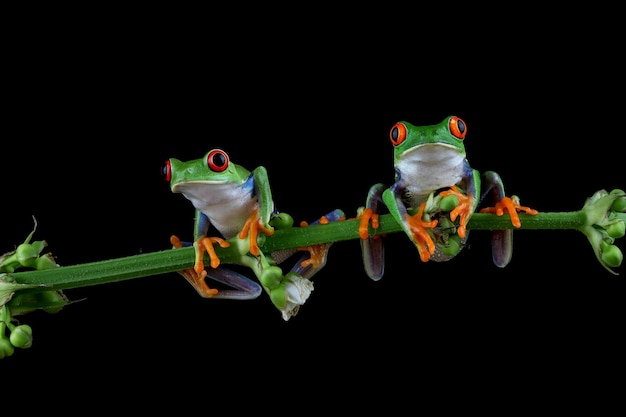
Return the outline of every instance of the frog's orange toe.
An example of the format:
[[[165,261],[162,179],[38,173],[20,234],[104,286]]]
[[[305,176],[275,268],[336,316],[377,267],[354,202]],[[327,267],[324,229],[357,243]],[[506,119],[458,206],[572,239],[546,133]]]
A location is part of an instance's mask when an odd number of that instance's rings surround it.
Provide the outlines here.
[[[498,216],[502,216],[505,212],[509,213],[511,219],[511,223],[517,228],[521,228],[521,221],[519,217],[518,212],[522,211],[528,214],[533,215],[538,214],[538,211],[529,207],[519,205],[515,199],[505,196],[500,201],[495,203],[494,207],[490,207],[484,208],[479,211],[482,213],[494,213]]]
[[[260,254],[260,248],[258,247],[257,238],[259,230],[263,232],[266,236],[270,236],[274,234],[275,230],[273,227],[265,227],[261,222],[259,215],[258,209],[255,209],[248,217],[242,229],[239,233],[239,238],[242,239],[249,237],[250,247],[249,251],[252,255],[257,256]]]
[[[207,273],[204,269],[200,274],[194,268],[190,268],[177,272],[181,275],[192,285],[198,294],[205,298],[210,298],[214,296],[219,292],[217,289],[211,288],[206,284],[205,280]]]
[[[441,196],[453,195],[457,197],[459,201],[458,205],[454,209],[450,211],[450,220],[454,222],[458,216],[459,218],[459,226],[457,232],[460,238],[465,238],[466,234],[466,226],[474,209],[474,196],[469,194],[467,195],[461,192],[455,184],[450,189],[440,193]]]
[[[420,258],[424,263],[430,259],[430,255],[434,254],[435,250],[435,244],[432,238],[426,229],[433,228],[438,224],[438,220],[425,221],[422,219],[425,203],[422,203],[419,208],[416,214],[407,217],[408,226],[412,236],[413,241],[417,247],[420,255]]]
[[[379,214],[374,213],[371,208],[364,208],[360,214],[356,217],[361,220],[358,228],[359,236],[363,241],[369,237],[369,227],[370,221],[373,229],[378,229],[379,225]]]

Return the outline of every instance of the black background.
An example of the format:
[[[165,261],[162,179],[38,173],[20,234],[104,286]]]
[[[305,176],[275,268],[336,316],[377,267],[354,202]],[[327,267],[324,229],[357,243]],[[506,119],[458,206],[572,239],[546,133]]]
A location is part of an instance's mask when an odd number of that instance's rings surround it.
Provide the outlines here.
[[[468,124],[466,147],[470,163],[478,170],[494,170],[501,174],[508,192],[540,211],[575,211],[598,189],[626,188],[623,166],[623,78],[609,28],[591,40],[585,29],[571,25],[567,36],[552,34],[549,22],[534,22],[534,41],[520,34],[529,27],[511,28],[504,24],[472,39],[464,29],[440,43],[412,29],[396,40],[382,41],[376,28],[346,33],[338,21],[331,34],[325,24],[299,28],[299,19],[278,27],[258,27],[239,39],[240,23],[223,32],[173,28],[156,22],[140,29],[121,23],[59,25],[33,35],[21,31],[5,65],[12,71],[5,80],[3,146],[2,247],[8,252],[32,231],[32,215],[40,222],[34,239],[46,239],[59,264],[64,266],[168,249],[170,233],[190,237],[193,230],[193,208],[182,196],[172,194],[158,172],[167,158],[196,159],[215,146],[228,150],[232,161],[248,168],[266,166],[276,204],[297,219],[310,221],[337,207],[352,217],[364,202],[370,184],[393,181],[392,152],[387,130],[398,120],[431,125],[454,113]],[[492,389],[520,378],[532,378],[535,396],[551,390],[552,381],[570,381],[575,386],[615,369],[623,360],[624,296],[623,265],[614,277],[600,266],[584,236],[574,230],[516,231],[513,261],[503,270],[491,264],[488,232],[472,231],[468,247],[448,263],[422,263],[406,237],[394,234],[387,238],[387,269],[383,280],[374,283],[364,274],[357,240],[334,244],[326,267],[314,277],[315,290],[298,315],[285,323],[264,293],[257,300],[241,302],[203,299],[176,273],[65,291],[76,302],[55,315],[37,312],[21,318],[34,329],[34,345],[0,362],[0,374],[16,381],[42,381],[49,391],[62,376],[66,389],[77,389],[109,377],[126,388],[182,385],[216,401],[228,393],[246,397],[250,391],[267,393],[267,401],[293,396],[325,393],[346,400],[348,387],[360,386],[352,401],[358,402],[362,393],[379,395],[384,386],[400,387],[425,382],[434,394],[486,378]],[[400,393],[379,402],[408,401]]]

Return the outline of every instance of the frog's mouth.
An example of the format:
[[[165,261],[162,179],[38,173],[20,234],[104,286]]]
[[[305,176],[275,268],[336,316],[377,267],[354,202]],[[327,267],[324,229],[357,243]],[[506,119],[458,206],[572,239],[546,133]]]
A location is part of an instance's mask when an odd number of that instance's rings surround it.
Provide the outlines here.
[[[212,181],[200,180],[198,181],[192,181],[177,184],[172,187],[172,191],[176,193],[182,193],[188,199],[193,202],[194,206],[218,205],[240,200],[245,201],[251,198],[249,191],[244,188],[239,187],[235,187],[231,184],[218,181]]]
[[[178,183],[172,184],[171,189],[172,192],[177,193],[191,192],[191,191],[199,189],[204,189],[206,185],[210,185],[213,193],[214,192],[220,191],[220,184],[226,186],[226,183],[221,181],[199,180],[193,181],[187,181],[183,183]]]

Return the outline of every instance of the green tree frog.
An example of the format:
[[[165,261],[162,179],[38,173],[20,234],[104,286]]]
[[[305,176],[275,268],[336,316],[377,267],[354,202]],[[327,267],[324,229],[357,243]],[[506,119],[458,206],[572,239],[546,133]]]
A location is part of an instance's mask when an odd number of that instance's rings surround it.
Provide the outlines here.
[[[277,212],[272,196],[266,169],[262,165],[252,171],[231,162],[227,153],[221,149],[212,149],[202,158],[185,162],[172,158],[166,161],[162,169],[162,175],[169,183],[172,192],[183,194],[195,207],[194,242],[184,242],[174,235],[169,239],[175,248],[193,245],[195,249],[195,267],[179,272],[203,298],[250,299],[258,297],[262,291],[258,283],[230,269],[220,266],[220,261],[214,249],[214,243],[226,248],[235,241],[242,256],[240,263],[251,268],[274,304],[281,312],[285,321],[294,316],[313,290],[311,276],[324,266],[329,245],[302,249],[309,250],[308,261],[297,264],[286,276],[276,264],[289,257],[277,255],[279,262],[261,252],[257,242],[259,232],[269,236],[274,233],[275,227],[290,227],[294,221],[288,214]],[[205,280],[207,276],[230,287],[225,289],[210,288]],[[343,215],[339,210],[328,214],[330,221],[334,221]],[[203,261],[205,250],[210,259],[210,268],[206,268]],[[208,236],[209,232],[214,229],[219,236]]]
[[[502,181],[497,173],[488,170],[482,174],[471,167],[466,157],[464,142],[468,128],[461,118],[451,115],[438,124],[427,126],[416,126],[404,121],[396,123],[390,130],[390,140],[394,148],[395,183],[389,188],[380,183],[373,185],[369,190],[365,207],[360,207],[358,216],[361,220],[360,232],[363,260],[367,274],[374,280],[380,279],[384,272],[384,248],[380,236],[369,236],[368,229],[371,220],[372,227],[377,228],[377,218],[381,204],[385,204],[391,214],[416,246],[422,261],[447,261],[458,253],[467,239],[467,223],[486,195],[491,194],[496,206],[483,209],[500,215],[508,211],[514,226],[520,227],[519,210],[536,215],[537,211],[520,205],[516,196],[506,197]],[[504,267],[509,263],[512,253],[512,229],[492,231],[492,251],[494,263],[499,267]]]

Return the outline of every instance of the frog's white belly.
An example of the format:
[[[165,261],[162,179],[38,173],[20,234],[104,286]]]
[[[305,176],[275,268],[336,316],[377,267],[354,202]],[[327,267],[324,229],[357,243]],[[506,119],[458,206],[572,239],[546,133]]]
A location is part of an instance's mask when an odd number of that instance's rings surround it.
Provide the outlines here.
[[[211,224],[221,233],[224,238],[229,239],[239,233],[251,213],[258,208],[258,199],[253,194],[252,190],[246,187],[229,184],[211,184],[203,185],[198,183],[181,185],[176,191],[182,193],[193,205],[197,209],[207,216],[210,220]]]
[[[406,191],[415,196],[424,196],[435,190],[454,185],[460,182],[466,174],[466,163],[464,154],[459,152],[457,148],[452,148],[441,145],[425,145],[401,155],[402,156],[395,166],[405,187]]]

